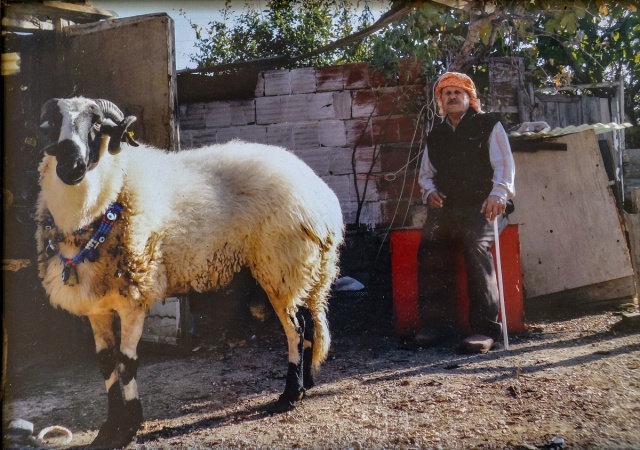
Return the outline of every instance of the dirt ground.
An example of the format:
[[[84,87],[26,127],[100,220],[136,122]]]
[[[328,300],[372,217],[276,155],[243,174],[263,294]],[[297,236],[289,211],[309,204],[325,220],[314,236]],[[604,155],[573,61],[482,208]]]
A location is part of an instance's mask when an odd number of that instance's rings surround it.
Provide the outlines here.
[[[611,310],[585,314],[529,318],[529,331],[511,338],[509,351],[494,350],[484,355],[463,355],[454,342],[434,348],[416,348],[399,341],[389,328],[369,326],[335,328],[330,357],[316,378],[317,384],[295,410],[273,416],[263,409],[275,400],[284,386],[287,363],[284,335],[280,331],[248,329],[247,335],[232,339],[225,335],[202,342],[185,355],[142,354],[138,378],[146,422],[130,449],[433,449],[524,449],[547,448],[584,449],[640,449],[640,333],[615,331],[612,327],[621,317]],[[3,401],[3,422],[19,417],[34,423],[35,432],[52,425],[61,425],[73,431],[72,446],[90,443],[106,415],[106,396],[94,356],[90,355],[64,365],[54,358],[12,369]],[[51,439],[47,445],[58,448],[60,440]]]

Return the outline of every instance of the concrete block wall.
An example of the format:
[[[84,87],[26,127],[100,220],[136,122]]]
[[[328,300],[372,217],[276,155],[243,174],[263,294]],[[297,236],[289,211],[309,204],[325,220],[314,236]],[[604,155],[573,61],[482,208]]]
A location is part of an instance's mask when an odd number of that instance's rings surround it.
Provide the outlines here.
[[[181,147],[185,149],[216,143],[223,143],[235,138],[285,147],[303,159],[336,193],[341,203],[346,224],[354,224],[360,202],[361,206],[360,224],[370,227],[408,226],[412,224],[411,212],[414,205],[421,203],[419,190],[416,183],[422,130],[417,124],[424,88],[418,75],[417,65],[407,62],[397,79],[389,80],[362,63],[330,67],[264,71],[258,78],[254,98],[182,104],[179,111]]]

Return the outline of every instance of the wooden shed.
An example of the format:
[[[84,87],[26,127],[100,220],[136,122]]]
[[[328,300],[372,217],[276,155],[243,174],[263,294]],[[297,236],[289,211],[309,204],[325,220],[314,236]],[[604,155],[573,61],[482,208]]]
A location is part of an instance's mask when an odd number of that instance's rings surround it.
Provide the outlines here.
[[[595,131],[591,129],[544,141],[556,144],[566,144],[566,150],[546,150],[542,141],[537,152],[514,152],[517,171],[516,182],[516,210],[510,220],[520,225],[523,278],[528,305],[535,307],[538,302],[548,304],[550,300],[557,306],[582,305],[632,297],[635,293],[634,273],[623,225]]]

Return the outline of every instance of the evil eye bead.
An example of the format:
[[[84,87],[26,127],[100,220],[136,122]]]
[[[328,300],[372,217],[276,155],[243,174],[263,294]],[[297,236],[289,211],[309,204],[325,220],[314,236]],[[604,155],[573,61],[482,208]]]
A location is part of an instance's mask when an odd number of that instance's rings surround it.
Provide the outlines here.
[[[100,236],[98,239],[99,243],[105,243],[103,242],[107,239],[106,238],[105,236]]]
[[[117,217],[117,216],[114,212],[108,211],[110,212],[107,212],[106,216],[109,221],[114,221]]]

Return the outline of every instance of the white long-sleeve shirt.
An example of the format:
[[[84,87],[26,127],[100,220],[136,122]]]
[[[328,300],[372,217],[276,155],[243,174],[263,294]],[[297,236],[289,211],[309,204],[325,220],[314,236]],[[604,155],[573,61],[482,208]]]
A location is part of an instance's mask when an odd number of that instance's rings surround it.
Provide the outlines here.
[[[515,197],[515,187],[514,183],[515,175],[515,166],[513,157],[507,135],[501,123],[497,122],[492,131],[489,137],[489,143],[490,161],[494,171],[492,179],[493,183],[493,187],[490,195],[494,195],[506,200]],[[423,156],[420,168],[418,182],[421,187],[423,203],[427,203],[428,195],[437,190],[434,181],[434,177],[437,171],[433,166],[429,159],[427,146],[425,145]],[[447,121],[450,126],[452,125]]]

